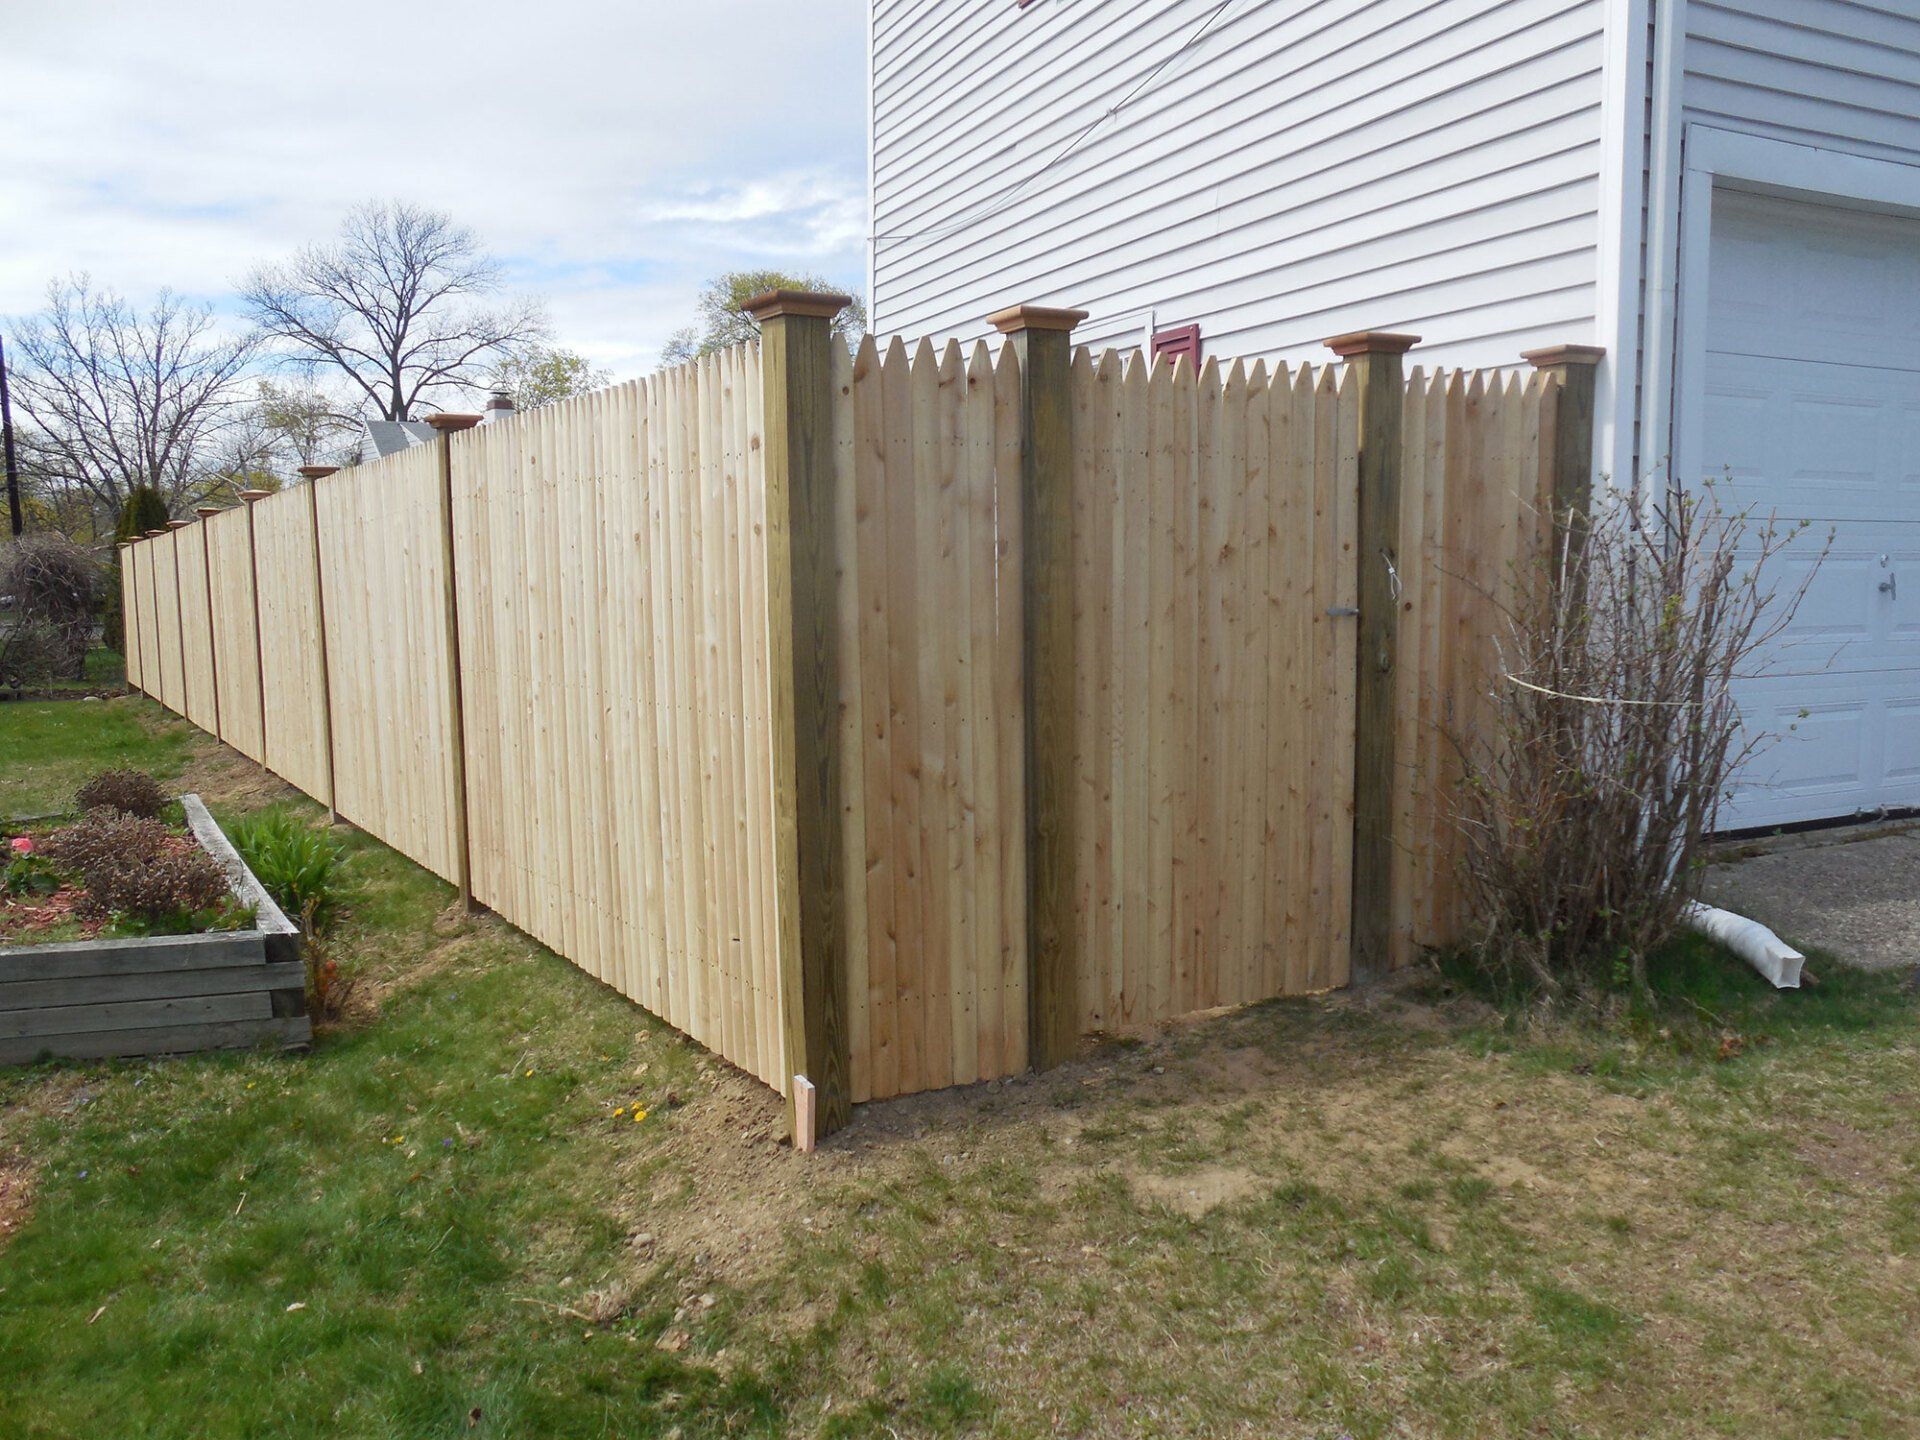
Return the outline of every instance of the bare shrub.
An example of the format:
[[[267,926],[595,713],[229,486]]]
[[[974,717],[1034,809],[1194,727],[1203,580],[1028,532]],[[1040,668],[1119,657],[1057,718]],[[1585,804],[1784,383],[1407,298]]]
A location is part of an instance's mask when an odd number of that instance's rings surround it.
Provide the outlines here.
[[[85,913],[126,917],[154,926],[215,909],[230,894],[224,875],[208,855],[197,850],[178,850],[145,862],[113,861],[82,872],[86,895],[77,908]]]
[[[84,674],[85,657],[92,632],[100,583],[99,565],[78,546],[58,534],[33,534],[16,539],[0,555],[0,595],[6,595],[16,621],[43,627],[52,634],[60,674],[77,678]]]
[[[76,792],[76,801],[82,812],[100,809],[116,810],[129,815],[151,818],[159,815],[169,801],[166,790],[152,775],[134,769],[112,769],[99,772],[82,784]]]
[[[155,926],[216,907],[230,895],[224,874],[206,853],[156,819],[128,815],[110,809],[96,809],[48,837],[42,848],[51,859],[78,872],[85,893],[76,908],[88,916],[123,916]]]
[[[149,817],[138,817],[103,809],[89,811],[78,821],[53,832],[40,847],[50,858],[82,872],[123,857],[135,860],[152,860],[163,854],[174,834],[162,821]]]
[[[1702,851],[1736,771],[1771,737],[1742,726],[1730,688],[1755,671],[1760,652],[1790,621],[1807,582],[1785,590],[1771,581],[1775,558],[1804,529],[1721,508],[1709,487],[1705,495],[1670,494],[1647,515],[1622,500],[1601,504],[1534,573],[1515,577],[1482,714],[1448,721],[1448,736],[1461,768],[1453,815],[1463,838],[1463,880],[1481,962],[1501,978],[1551,995],[1630,979],[1637,993],[1646,993],[1648,957],[1676,930],[1683,905],[1696,894]]]
[[[71,662],[68,639],[59,629],[40,621],[0,618],[0,691],[14,694],[46,688],[68,672]]]

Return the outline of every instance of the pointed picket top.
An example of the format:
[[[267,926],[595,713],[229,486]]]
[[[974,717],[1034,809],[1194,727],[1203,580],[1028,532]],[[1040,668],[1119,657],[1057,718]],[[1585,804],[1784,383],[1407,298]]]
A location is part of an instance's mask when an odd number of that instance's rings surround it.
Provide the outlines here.
[[[1102,384],[1112,384],[1124,373],[1124,361],[1121,354],[1116,348],[1110,346],[1100,353],[1095,368],[1095,379]]]
[[[985,393],[990,386],[994,370],[992,350],[984,340],[978,340],[972,347],[966,363],[966,372],[969,395],[978,391]],[[1001,348],[1010,349],[1010,345]]]
[[[870,332],[862,336],[857,349],[854,353],[852,377],[856,383],[862,381],[880,366],[880,352],[874,336]]]
[[[835,393],[843,397],[850,397],[855,377],[855,362],[853,354],[847,346],[836,341],[830,347],[830,377]]]
[[[1202,363],[1198,376],[1199,382],[1203,387],[1218,390],[1221,384],[1221,372],[1217,357],[1209,355]]]
[[[881,371],[883,382],[889,389],[904,388],[911,369],[911,359],[902,336],[894,335],[889,341],[882,352]]]
[[[942,388],[960,383],[965,371],[965,363],[958,339],[949,338],[939,352],[938,376]]]
[[[937,372],[938,364],[938,355],[930,338],[922,337],[914,346],[912,354],[912,366],[916,373],[928,373]]]

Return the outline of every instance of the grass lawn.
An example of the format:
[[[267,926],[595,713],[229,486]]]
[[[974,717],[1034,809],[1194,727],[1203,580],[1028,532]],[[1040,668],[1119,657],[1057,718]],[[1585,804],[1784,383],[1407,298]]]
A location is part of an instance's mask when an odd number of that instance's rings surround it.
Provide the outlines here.
[[[156,706],[131,698],[122,700],[0,701],[0,820],[70,810],[75,787],[98,770],[117,767],[141,768],[169,780],[179,775],[195,752],[198,733],[182,722],[168,721]]]
[[[1822,961],[1818,988],[1784,996],[1701,946],[1676,955],[1664,1014],[1618,1029],[1517,1019],[1428,974],[1366,995],[1273,1003],[1100,1050],[1051,1074],[869,1107],[818,1156],[792,1154],[775,1097],[498,922],[449,913],[450,890],[373,841],[349,839],[357,895],[334,951],[359,984],[353,1015],[304,1057],[252,1055],[0,1071],[0,1435],[26,1437],[768,1435],[1911,1436],[1920,1422],[1920,1015],[1900,976],[1862,976]],[[98,742],[56,727],[13,754],[91,754],[133,735],[230,818],[286,795],[140,700],[83,706]]]

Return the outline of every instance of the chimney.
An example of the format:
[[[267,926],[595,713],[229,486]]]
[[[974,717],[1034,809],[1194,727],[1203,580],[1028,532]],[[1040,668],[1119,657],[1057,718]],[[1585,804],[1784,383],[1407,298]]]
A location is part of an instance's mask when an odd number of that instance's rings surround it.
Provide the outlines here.
[[[485,408],[481,424],[492,423],[510,417],[516,410],[514,402],[510,395],[504,390],[495,390],[491,394]]]

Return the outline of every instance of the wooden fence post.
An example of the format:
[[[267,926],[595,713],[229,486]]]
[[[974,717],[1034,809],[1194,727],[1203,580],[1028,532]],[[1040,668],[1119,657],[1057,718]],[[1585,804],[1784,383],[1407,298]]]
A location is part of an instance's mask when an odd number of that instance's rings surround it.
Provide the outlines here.
[[[1355,744],[1350,981],[1359,985],[1383,978],[1393,961],[1394,797],[1396,774],[1396,674],[1400,601],[1399,562],[1402,516],[1402,422],[1406,387],[1402,356],[1420,339],[1415,335],[1362,331],[1325,342],[1356,371],[1358,383],[1358,643],[1356,649]]]
[[[1078,961],[1072,875],[1076,839],[1073,828],[1074,750],[1072,723],[1076,655],[1073,604],[1072,470],[1075,462],[1071,381],[1072,331],[1088,312],[1021,304],[987,317],[1016,350],[1022,389],[1021,443],[1022,651],[1027,861],[1027,945],[1030,1064],[1047,1070],[1073,1057],[1078,1040]]]
[[[320,679],[322,694],[323,738],[326,758],[327,824],[332,826],[338,820],[335,749],[331,686],[331,675],[322,552],[317,497],[317,480],[335,471],[339,467],[325,466],[300,466],[296,470],[307,482],[314,578],[316,620],[320,633]]]
[[[140,649],[137,625],[138,609],[129,612],[125,601],[129,594],[135,595],[137,606],[137,580],[128,577],[128,568],[136,541],[130,539],[117,542],[122,589],[123,631],[123,660],[130,687],[145,693],[145,677],[144,652]],[[136,671],[140,678],[134,678]]]
[[[190,712],[191,696],[186,654],[186,642],[184,622],[184,605],[181,592],[181,560],[177,535],[171,541],[175,577],[174,594],[174,624],[181,655],[181,707],[179,713],[184,718]],[[176,519],[167,521],[167,532],[177,532],[189,526],[192,522]]]
[[[260,765],[269,769],[264,676],[264,651],[254,506],[273,492],[263,489],[244,489],[238,492],[240,499],[246,504],[249,535],[249,563],[250,585],[254,615],[256,675],[256,696],[259,708],[260,728]]]
[[[1552,533],[1554,548],[1553,572],[1559,574],[1559,557],[1564,542],[1570,557],[1582,548],[1588,527],[1592,486],[1595,403],[1597,368],[1606,353],[1603,347],[1570,344],[1524,352],[1522,359],[1555,378],[1559,385],[1552,442]]]
[[[845,879],[840,873],[842,819],[839,794],[837,617],[836,613],[835,488],[842,483],[833,449],[831,370],[832,320],[850,301],[846,295],[774,290],[747,301],[746,309],[761,325],[767,581],[773,781],[774,856],[790,1119],[796,1149],[845,1125],[852,1115]],[[801,1075],[812,1085],[815,1134],[802,1134]]]
[[[221,513],[220,506],[199,506],[195,513],[202,527],[203,584],[205,588],[208,631],[210,673],[212,678],[215,737],[224,740],[220,706],[218,649],[214,602],[214,590],[211,579],[211,553],[206,522],[214,515]]]
[[[146,691],[150,697],[164,704],[164,644],[160,629],[159,591],[154,573],[153,550],[149,549],[145,554],[142,567],[147,574],[149,597],[154,619],[156,650],[154,673],[154,685]],[[169,533],[164,528],[145,531],[142,539],[149,541]]]
[[[453,796],[455,835],[455,881],[462,910],[474,910],[471,881],[471,857],[463,693],[457,599],[456,558],[452,486],[451,434],[471,428],[481,422],[478,414],[441,414],[429,416],[426,422],[436,430],[439,453],[439,506],[443,576],[443,610],[449,674],[448,706],[452,730],[454,771]]]

